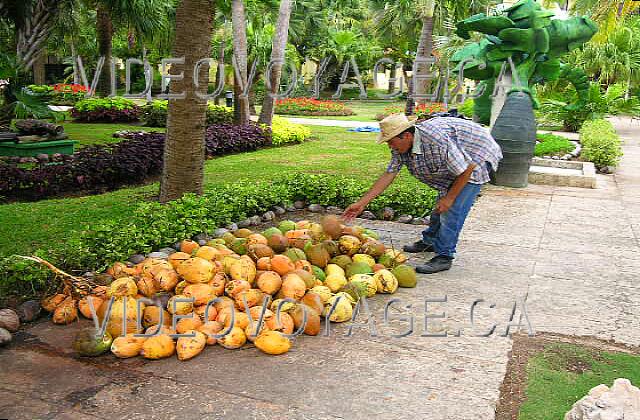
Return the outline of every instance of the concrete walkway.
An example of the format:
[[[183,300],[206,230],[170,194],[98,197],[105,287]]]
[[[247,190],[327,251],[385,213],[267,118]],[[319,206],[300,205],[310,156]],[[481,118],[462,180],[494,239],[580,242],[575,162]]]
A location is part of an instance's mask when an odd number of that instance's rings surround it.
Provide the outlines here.
[[[252,348],[234,351],[211,347],[191,362],[179,362],[175,359],[151,362],[139,358],[120,361],[111,356],[87,359],[73,357],[70,344],[75,328],[63,328],[45,322],[29,327],[15,343],[0,352],[0,418],[146,419],[159,418],[290,419],[373,419],[492,420],[512,341],[499,335],[505,332],[515,302],[519,302],[516,319],[526,314],[534,331],[592,336],[640,346],[640,125],[616,118],[615,124],[626,143],[624,160],[616,176],[601,176],[596,190],[539,186],[516,190],[488,186],[471,214],[462,238],[454,269],[432,277],[422,276],[416,289],[403,289],[388,298],[379,295],[368,302],[377,326],[377,338],[363,328],[356,328],[352,337],[346,337],[348,325],[333,326],[330,337],[303,337],[297,340],[290,354],[268,358]],[[380,232],[385,242],[398,247],[415,240],[421,230],[414,226],[376,222],[367,224]],[[447,316],[429,321],[429,333],[449,333],[447,338],[424,336],[424,314]],[[384,306],[392,299],[401,299],[389,309],[391,320],[384,324]],[[403,338],[392,337],[409,330],[408,314],[413,314],[413,333]],[[488,332],[494,323],[498,328],[490,337],[473,337]],[[425,312],[425,300],[443,300],[447,303],[429,303]],[[469,318],[475,301],[475,306],[473,326]],[[416,265],[429,255],[411,260]]]

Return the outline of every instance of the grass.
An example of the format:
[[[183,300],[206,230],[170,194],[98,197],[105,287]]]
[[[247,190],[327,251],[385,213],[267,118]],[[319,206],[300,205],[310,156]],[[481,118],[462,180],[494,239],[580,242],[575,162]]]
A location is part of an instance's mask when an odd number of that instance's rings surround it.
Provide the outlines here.
[[[389,159],[389,152],[386,147],[375,144],[375,133],[352,133],[343,128],[327,127],[311,127],[315,139],[302,144],[222,157],[207,161],[205,167],[205,184],[209,186],[239,180],[254,181],[292,172],[329,173],[348,175],[372,181],[383,172]],[[125,189],[94,196],[48,200],[32,203],[17,203],[0,205],[0,255],[28,254],[39,248],[47,249],[47,244],[62,240],[72,231],[85,229],[89,224],[103,220],[124,218],[140,201],[153,198],[158,192],[158,182],[145,186]],[[98,129],[95,124],[73,124],[73,128],[86,144],[104,141],[109,130],[105,127]],[[417,182],[404,170],[400,182]],[[112,125],[111,131],[121,130],[123,126]]]
[[[526,393],[527,400],[520,409],[518,420],[552,420],[563,419],[566,412],[570,410],[573,404],[586,395],[594,387],[601,384],[612,385],[615,379],[623,377],[628,379],[636,386],[640,385],[640,356],[618,353],[599,352],[579,346],[567,344],[554,344],[546,347],[544,351],[529,359],[527,369],[528,381]]]

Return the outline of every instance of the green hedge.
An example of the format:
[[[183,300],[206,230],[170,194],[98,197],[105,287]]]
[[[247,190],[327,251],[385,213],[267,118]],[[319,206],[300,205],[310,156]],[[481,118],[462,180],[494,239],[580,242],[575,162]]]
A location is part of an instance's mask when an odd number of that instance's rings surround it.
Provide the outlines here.
[[[145,126],[156,127],[166,127],[168,111],[168,101],[164,100],[153,100],[142,107],[142,118],[145,122]],[[208,105],[206,119],[207,117],[207,125],[222,124],[228,124],[233,123],[233,108],[229,108],[225,106],[217,105],[209,103]]]
[[[535,151],[535,156],[550,156],[559,155],[561,156],[574,151],[576,146],[569,140],[567,138],[549,133],[537,135],[540,143],[536,144]]]
[[[598,167],[617,166],[623,154],[621,146],[621,140],[612,124],[608,121],[603,119],[599,119],[585,122],[580,130],[580,140],[583,146],[582,153],[583,159],[592,162]]]
[[[124,260],[137,253],[146,253],[203,232],[212,232],[215,228],[270,210],[273,206],[300,200],[318,204],[345,207],[359,199],[370,187],[370,183],[345,177],[320,174],[292,174],[272,181],[240,182],[214,187],[201,196],[188,195],[181,199],[164,205],[154,202],[141,203],[127,218],[96,224],[86,231],[70,233],[69,237],[45,251],[38,251],[38,255],[69,271],[82,272],[89,270],[102,270],[114,262]],[[0,261],[0,295],[17,294],[26,297],[41,294],[50,288],[49,274],[38,267],[26,265],[14,256]],[[435,205],[437,193],[428,187],[418,187],[413,183],[398,183],[371,203],[368,209],[379,214],[385,206],[391,207],[401,213],[422,216],[428,214]]]

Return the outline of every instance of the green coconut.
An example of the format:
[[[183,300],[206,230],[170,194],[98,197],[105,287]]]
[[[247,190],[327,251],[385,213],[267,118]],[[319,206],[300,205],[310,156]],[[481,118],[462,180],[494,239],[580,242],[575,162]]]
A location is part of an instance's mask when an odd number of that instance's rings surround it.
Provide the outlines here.
[[[394,259],[391,255],[387,254],[384,254],[378,258],[378,263],[383,265],[388,268],[392,268],[396,265]]]
[[[296,248],[290,248],[283,254],[285,255],[291,259],[291,261],[295,263],[297,261],[302,260],[306,260],[306,255],[303,250]]]
[[[312,268],[313,273],[316,278],[320,281],[324,283],[325,279],[326,279],[326,275],[322,268],[321,268],[317,266],[313,265]]]
[[[295,222],[288,220],[284,221],[283,221],[278,225],[278,229],[284,234],[289,231],[297,229],[296,224]]]
[[[340,291],[348,294],[356,301],[360,300],[363,297],[368,297],[368,285],[366,282],[358,280],[354,280],[348,282]]]
[[[245,255],[247,252],[246,242],[246,238],[238,238],[231,244],[231,248],[236,254],[241,255]]]
[[[372,267],[368,264],[364,262],[353,262],[347,266],[346,270],[346,277],[349,278],[357,274],[373,274]]]
[[[407,265],[399,265],[391,271],[398,281],[399,287],[408,288],[412,288],[416,287],[417,281],[417,277],[416,272],[414,268]]]
[[[276,227],[272,227],[263,231],[262,234],[265,238],[269,239],[272,235],[279,234],[277,235],[282,235],[282,231],[281,231]]]
[[[369,229],[364,229],[363,233],[362,233],[363,235],[373,239],[375,240],[379,240],[380,239],[378,234],[375,232]]]
[[[337,243],[335,241],[331,240],[326,240],[322,242],[322,244],[332,258],[337,256],[340,255],[340,250]]]
[[[348,265],[352,264],[352,258],[347,255],[340,255],[331,259],[329,263],[331,264],[335,264],[339,266],[344,269],[346,269]]]
[[[312,245],[308,247],[308,250],[305,250],[308,261],[313,265],[322,268],[326,267],[330,260],[330,256],[325,247],[321,243],[316,245]]]
[[[362,246],[360,252],[371,256],[374,258],[378,258],[385,253],[385,247],[383,243],[377,240],[373,239],[368,239]]]
[[[102,336],[97,334],[95,328],[91,327],[92,328],[85,328],[77,333],[72,344],[72,348],[81,356],[98,356],[109,350],[113,339],[111,335],[107,332]]]
[[[236,240],[236,236],[230,232],[227,232],[220,238],[224,240],[227,245],[230,245]]]
[[[215,248],[220,245],[226,245],[226,241],[225,240],[221,238],[216,238],[218,239],[209,240],[211,241],[207,242],[207,246],[213,247]]]

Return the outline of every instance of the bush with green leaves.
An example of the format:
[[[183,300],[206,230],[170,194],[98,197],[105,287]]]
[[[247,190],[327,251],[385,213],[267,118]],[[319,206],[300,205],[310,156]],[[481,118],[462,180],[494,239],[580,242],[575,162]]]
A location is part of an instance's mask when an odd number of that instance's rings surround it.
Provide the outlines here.
[[[310,129],[304,125],[293,123],[283,118],[276,116],[273,117],[271,130],[272,136],[272,144],[275,146],[291,143],[302,143],[310,137],[312,133]]]
[[[537,136],[539,143],[536,144],[535,151],[535,156],[561,156],[574,151],[576,146],[571,141],[564,137],[552,134],[551,132],[546,134],[541,134]]]
[[[621,140],[612,124],[608,121],[600,119],[585,122],[580,131],[580,140],[583,146],[582,153],[582,158],[593,163],[599,168],[609,166],[617,166],[623,154],[621,146]]]
[[[603,91],[598,83],[592,83],[589,88],[587,100],[584,104],[578,105],[576,92],[569,90],[553,92],[545,99],[543,99],[537,114],[540,125],[549,126],[561,125],[566,131],[578,132],[584,123],[586,121],[604,118],[609,115],[628,114],[640,114],[640,100],[634,98],[626,99],[626,87],[620,84],[610,85]]]
[[[111,97],[109,98],[88,98],[77,102],[71,112],[72,117],[78,121],[91,122],[128,122],[137,121],[141,113],[141,109],[132,101],[122,97]]]
[[[459,113],[468,118],[473,118],[474,114],[474,100],[470,98],[466,99],[463,103],[458,105],[457,108]]]
[[[369,183],[353,178],[323,174],[299,174],[285,175],[272,181],[238,182],[215,187],[208,190],[202,196],[188,195],[179,200],[163,205],[156,202],[145,202],[140,204],[125,218],[98,223],[84,230],[72,233],[66,240],[52,245],[48,251],[38,251],[39,255],[69,272],[83,272],[87,270],[103,270],[116,261],[122,261],[137,253],[146,253],[203,232],[211,232],[216,228],[270,210],[273,206],[292,203],[297,200],[304,200],[310,203],[345,207],[359,199],[370,187]],[[428,214],[434,206],[437,198],[437,192],[427,187],[418,187],[414,184],[399,183],[394,185],[370,204],[368,209],[380,214],[384,207],[392,207],[400,213],[421,216]],[[0,290],[19,291],[20,295],[38,295],[48,290],[52,284],[43,279],[40,267],[34,266],[29,267],[14,256],[0,260]]]
[[[142,107],[142,118],[145,122],[145,125],[152,127],[166,127],[168,111],[168,101],[164,100],[155,100],[148,103]],[[216,105],[209,103],[208,106],[206,120],[207,125],[228,124],[233,123],[233,109],[225,106]]]

